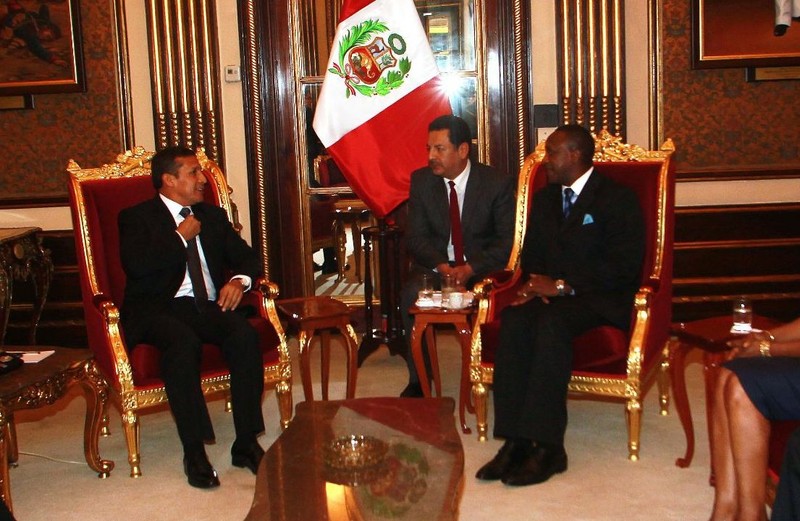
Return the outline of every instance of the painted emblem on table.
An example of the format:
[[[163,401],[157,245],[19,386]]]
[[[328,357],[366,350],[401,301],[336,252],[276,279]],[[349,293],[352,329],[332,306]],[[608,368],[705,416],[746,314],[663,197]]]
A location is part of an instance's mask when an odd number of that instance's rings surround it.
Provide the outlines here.
[[[407,44],[401,35],[391,32],[386,24],[378,20],[367,20],[350,28],[340,42],[338,52],[338,60],[328,71],[343,78],[346,89],[346,97],[359,94],[369,97],[378,95],[384,96],[402,85],[411,68],[411,62],[407,57],[403,57],[407,50]],[[385,37],[380,35],[390,33]]]

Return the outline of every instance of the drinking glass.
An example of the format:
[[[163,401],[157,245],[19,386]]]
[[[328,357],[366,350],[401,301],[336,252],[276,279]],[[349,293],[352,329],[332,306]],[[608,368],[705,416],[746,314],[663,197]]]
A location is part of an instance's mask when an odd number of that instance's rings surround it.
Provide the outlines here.
[[[420,300],[428,300],[432,299],[434,293],[432,276],[423,273],[422,278],[422,283],[419,295]]]
[[[752,328],[752,308],[751,301],[745,297],[739,297],[733,301],[733,325],[731,331],[735,333],[749,333]]]
[[[442,299],[442,307],[449,307],[449,303],[450,295],[455,289],[455,281],[451,275],[448,274],[441,277]]]

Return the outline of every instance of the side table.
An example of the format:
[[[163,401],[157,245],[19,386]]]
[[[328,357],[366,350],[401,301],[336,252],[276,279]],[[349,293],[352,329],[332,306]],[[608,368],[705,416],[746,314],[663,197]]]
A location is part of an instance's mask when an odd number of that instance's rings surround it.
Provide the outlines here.
[[[333,217],[333,229],[337,244],[337,252],[338,272],[337,281],[344,280],[346,265],[346,237],[345,228],[348,223],[351,227],[354,251],[353,255],[355,272],[358,283],[362,283],[361,269],[362,255],[362,245],[361,222],[369,217],[370,211],[363,203],[349,200],[335,202]]]
[[[704,379],[706,399],[706,407],[707,425],[711,425],[714,405],[713,394],[721,363],[725,362],[726,354],[729,349],[727,341],[736,336],[730,333],[732,318],[728,316],[720,316],[684,323],[672,324],[669,352],[670,376],[672,384],[675,406],[687,440],[687,447],[684,456],[676,460],[676,465],[683,468],[690,466],[694,453],[694,433],[690,408],[685,385],[685,357],[690,350],[695,348],[703,350]],[[759,329],[770,329],[781,323],[761,316],[753,316],[753,327]],[[709,446],[713,451],[713,439],[709,428]]]
[[[349,308],[342,302],[327,296],[316,296],[279,300],[275,303],[279,311],[289,323],[290,327],[298,332],[298,339],[300,350],[301,376],[305,400],[313,400],[313,392],[310,367],[310,343],[316,331],[321,331],[321,383],[323,400],[328,400],[328,387],[330,360],[330,329],[339,329],[346,344],[347,366],[347,375],[346,398],[353,398],[355,393],[357,369],[358,341],[351,324]]]
[[[0,345],[3,345],[12,301],[13,280],[26,280],[30,277],[33,283],[34,293],[33,311],[31,315],[31,324],[29,336],[29,344],[35,344],[35,335],[45,302],[53,270],[53,266],[49,251],[43,248],[38,233],[42,230],[36,226],[26,228],[0,228]]]
[[[469,377],[470,345],[472,333],[471,320],[474,310],[474,306],[469,306],[463,309],[450,309],[438,307],[432,308],[421,308],[413,304],[409,311],[414,317],[414,324],[411,335],[411,351],[424,397],[431,397],[431,391],[423,356],[422,347],[423,334],[426,340],[433,373],[433,379],[437,397],[441,397],[441,382],[434,330],[432,326],[436,324],[452,324],[455,328],[458,335],[461,349],[461,368],[459,392],[459,418],[462,430],[466,434],[470,434],[471,430],[465,423],[465,409],[474,415],[474,406],[470,399],[470,382]]]
[[[14,423],[14,410],[33,409],[51,404],[63,396],[71,385],[78,383],[84,388],[87,402],[87,408],[84,435],[84,450],[87,464],[103,478],[107,477],[114,466],[113,461],[100,459],[97,441],[99,432],[103,425],[103,414],[108,395],[108,385],[96,368],[92,353],[87,349],[76,349],[46,346],[37,346],[36,350],[54,350],[53,354],[35,364],[25,364],[20,368],[0,377],[0,496],[12,510],[9,475],[9,463],[15,463],[18,458],[17,438]],[[34,351],[29,347],[7,348],[10,351]]]

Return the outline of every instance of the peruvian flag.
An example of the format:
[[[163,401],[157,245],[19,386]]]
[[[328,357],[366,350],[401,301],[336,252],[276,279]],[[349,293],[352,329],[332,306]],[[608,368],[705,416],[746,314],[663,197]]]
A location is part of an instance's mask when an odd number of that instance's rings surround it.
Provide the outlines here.
[[[428,124],[438,116],[452,113],[435,61],[413,0],[344,0],[342,11],[313,123],[313,128],[347,179],[354,191],[372,210],[377,217],[383,217],[408,198],[411,171],[425,165],[427,161],[426,145]]]

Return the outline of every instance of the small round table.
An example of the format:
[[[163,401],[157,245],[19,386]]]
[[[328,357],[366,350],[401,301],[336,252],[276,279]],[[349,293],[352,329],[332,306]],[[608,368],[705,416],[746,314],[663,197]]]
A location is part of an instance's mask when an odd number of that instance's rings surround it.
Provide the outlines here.
[[[310,341],[318,330],[321,335],[321,383],[323,400],[328,400],[328,387],[330,360],[330,329],[339,329],[345,342],[347,358],[347,375],[346,398],[354,398],[357,372],[358,340],[350,322],[350,310],[344,303],[327,296],[314,296],[280,300],[276,302],[277,307],[292,329],[297,331],[300,350],[301,376],[305,400],[313,400],[313,393],[310,366]]]
[[[726,342],[737,335],[730,333],[732,322],[731,316],[719,316],[683,323],[672,324],[669,351],[669,369],[676,409],[687,439],[687,447],[684,456],[676,460],[676,465],[683,468],[688,467],[693,459],[695,441],[691,413],[685,385],[685,357],[690,350],[695,348],[703,350],[704,377],[706,398],[706,413],[708,426],[711,427],[714,404],[713,394],[720,368],[720,364],[724,362],[729,348]],[[753,316],[753,327],[759,329],[769,329],[775,327],[779,322],[760,316]],[[713,436],[709,428],[709,444],[713,453]]]
[[[433,372],[433,379],[437,397],[441,397],[441,382],[434,330],[431,326],[438,324],[452,324],[456,329],[459,339],[462,354],[459,394],[459,415],[462,431],[466,434],[470,434],[471,430],[465,423],[465,410],[474,415],[474,406],[470,399],[470,381],[469,376],[470,346],[472,333],[471,318],[474,312],[474,305],[461,309],[450,309],[439,307],[423,308],[413,304],[408,312],[414,316],[414,324],[411,335],[411,346],[412,354],[424,397],[431,397],[431,391],[423,356],[422,347],[422,339],[424,334]]]

